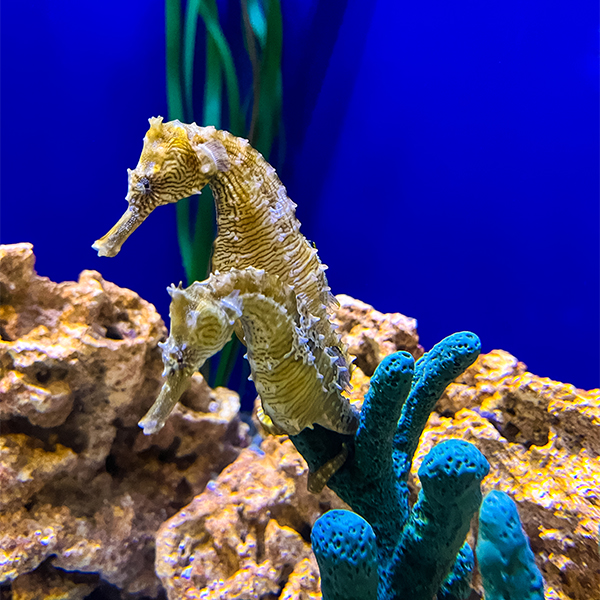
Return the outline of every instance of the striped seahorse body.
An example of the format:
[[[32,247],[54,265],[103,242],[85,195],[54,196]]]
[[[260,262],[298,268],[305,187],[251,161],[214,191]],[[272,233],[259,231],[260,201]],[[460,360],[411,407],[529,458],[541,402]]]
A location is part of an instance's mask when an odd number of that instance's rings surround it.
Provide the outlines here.
[[[315,424],[343,433],[354,433],[358,424],[358,415],[342,392],[339,382],[339,357],[324,347],[311,342],[317,322],[306,314],[294,291],[276,276],[251,267],[211,275],[204,282],[196,282],[186,289],[171,287],[171,329],[169,339],[162,345],[166,379],[158,399],[140,424],[148,434],[159,429],[185,389],[192,374],[201,367],[205,360],[220,350],[230,337],[237,321],[241,324],[248,349],[247,356],[264,412],[280,431],[293,435]]]
[[[348,403],[338,389],[349,385],[349,362],[345,347],[330,321],[329,310],[335,301],[316,250],[301,233],[295,209],[275,171],[248,142],[225,131],[174,121],[166,123],[159,117],[151,119],[138,165],[129,172],[128,209],[114,227],[93,246],[101,256],[115,256],[127,238],[157,206],[174,202],[199,192],[206,184],[211,187],[215,199],[217,216],[217,236],[213,246],[212,267],[216,278],[183,291],[170,288],[172,296],[170,341],[163,351],[167,381],[153,409],[140,423],[148,433],[159,428],[181,394],[191,373],[205,360],[206,340],[196,344],[184,342],[191,333],[197,337],[200,329],[177,317],[179,296],[192,299],[196,291],[221,281],[219,290],[226,284],[218,278],[235,272],[242,291],[242,272],[250,268],[262,271],[287,290],[285,303],[280,291],[272,297],[262,291],[260,311],[271,305],[271,315],[281,315],[281,326],[253,328],[248,323],[262,323],[258,308],[258,296],[246,296],[245,317],[237,319],[229,315],[235,329],[246,345],[256,387],[262,400],[264,413],[281,432],[292,434],[315,423],[344,433],[357,426],[355,419],[348,416]],[[205,323],[203,332],[219,331],[225,335],[227,330],[219,319],[226,319],[223,312],[201,309],[198,305],[190,314],[212,317],[211,325]],[[289,355],[274,372],[266,367],[279,344],[287,344]]]

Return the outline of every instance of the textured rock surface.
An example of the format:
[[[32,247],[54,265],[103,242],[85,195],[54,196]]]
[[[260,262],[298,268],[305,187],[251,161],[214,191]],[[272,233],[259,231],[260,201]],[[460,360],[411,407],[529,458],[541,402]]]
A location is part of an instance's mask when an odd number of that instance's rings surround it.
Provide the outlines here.
[[[600,390],[585,391],[528,373],[524,365],[507,352],[496,350],[479,358],[456,383],[450,385],[438,406],[442,413],[432,414],[423,437],[413,469],[413,474],[428,450],[436,443],[449,437],[464,439],[476,444],[490,462],[490,473],[483,483],[484,492],[494,489],[505,491],[517,502],[520,516],[546,583],[546,600],[600,600],[600,556],[598,550],[598,530],[600,523]]]
[[[78,282],[54,283],[34,273],[34,254],[29,243],[0,247],[0,422],[0,583],[14,581],[13,590],[31,590],[34,581],[44,579],[43,575],[29,574],[51,555],[53,567],[99,574],[106,581],[132,593],[157,594],[161,585],[154,572],[154,535],[160,523],[202,491],[209,479],[237,456],[241,445],[246,445],[246,426],[238,420],[238,396],[226,390],[211,391],[198,376],[164,430],[151,437],[144,436],[136,424],[159,392],[162,367],[158,342],[166,336],[165,326],[153,307],[131,292],[104,281],[98,273],[84,270]],[[55,575],[56,585],[72,586]]]
[[[368,376],[372,375],[375,369],[383,357],[397,351],[404,350],[410,353],[417,360],[425,352],[419,344],[416,320],[405,316],[400,313],[393,313],[385,314],[378,311],[370,305],[343,294],[336,295],[339,304],[334,319],[339,331],[349,348],[349,353],[356,357],[354,363]]]
[[[264,439],[261,450],[248,448],[209,485],[204,492],[162,526],[157,535],[157,571],[171,600],[199,598],[215,600],[266,598],[299,599],[319,598],[318,569],[310,547],[309,537],[312,524],[326,509],[344,506],[332,491],[326,490],[317,496],[307,492],[307,466],[285,435]]]
[[[425,350],[419,345],[416,320],[397,313],[383,314],[370,305],[346,295],[341,294],[336,296],[339,306],[335,312],[333,321],[336,325],[344,343],[348,345],[349,354],[354,358],[353,363],[356,368],[352,372],[352,388],[349,394],[352,401],[360,403],[368,389],[370,377],[377,366],[385,356],[401,350],[409,352],[416,360],[422,356]]]
[[[12,584],[12,600],[48,600],[52,599],[61,600],[82,600],[98,586],[98,576],[74,572],[66,572],[55,568],[47,561],[35,571],[21,576]]]

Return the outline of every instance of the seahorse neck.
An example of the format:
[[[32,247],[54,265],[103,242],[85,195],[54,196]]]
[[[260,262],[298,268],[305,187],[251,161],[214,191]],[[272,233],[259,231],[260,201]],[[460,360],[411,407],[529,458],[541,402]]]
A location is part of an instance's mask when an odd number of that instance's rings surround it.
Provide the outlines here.
[[[306,305],[308,312],[324,322],[328,319],[328,308],[334,301],[324,273],[326,267],[320,262],[317,252],[299,231],[300,224],[295,215],[296,205],[288,196],[274,169],[247,141],[223,131],[215,131],[213,135],[223,144],[228,155],[229,167],[226,171],[215,174],[211,179],[210,184],[216,202],[218,231],[213,250],[212,269],[220,271],[253,266],[275,275],[293,288],[299,302]],[[328,327],[323,326],[327,345],[340,345],[339,337]]]
[[[276,244],[279,249],[285,248],[287,238],[299,230],[300,225],[295,216],[295,205],[289,198],[273,167],[245,140],[218,130],[215,134],[227,150],[230,165],[227,171],[217,173],[210,182],[216,205],[218,229],[213,258],[214,269],[237,267],[241,268],[252,265],[258,268],[272,268],[272,257],[264,256],[265,245]]]

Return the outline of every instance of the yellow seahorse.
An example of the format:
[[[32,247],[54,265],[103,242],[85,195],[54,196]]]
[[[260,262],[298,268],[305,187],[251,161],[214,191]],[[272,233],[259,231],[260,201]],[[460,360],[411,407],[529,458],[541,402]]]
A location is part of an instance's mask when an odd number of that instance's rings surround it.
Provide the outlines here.
[[[315,423],[341,433],[354,433],[358,424],[358,413],[340,392],[338,357],[327,348],[313,342],[316,323],[303,309],[292,289],[277,277],[264,271],[249,267],[241,270],[232,269],[224,273],[211,274],[207,280],[194,283],[186,289],[172,286],[167,288],[172,298],[170,310],[171,328],[169,337],[162,347],[166,380],[158,398],[140,423],[146,433],[152,433],[160,429],[187,386],[193,373],[199,369],[207,359],[222,349],[232,335],[235,323],[240,322],[247,345],[247,356],[264,413],[279,432],[294,435]]]
[[[174,121],[165,123],[159,118],[151,118],[139,163],[133,171],[129,169],[128,209],[114,227],[93,245],[100,256],[115,256],[129,236],[157,206],[174,202],[198,192],[207,184],[212,188],[217,210],[217,235],[213,247],[212,270],[226,274],[233,269],[243,270],[251,267],[265,272],[293,291],[295,309],[302,319],[295,345],[330,363],[334,379],[324,383],[346,388],[350,380],[346,350],[329,319],[329,310],[335,302],[316,250],[300,232],[300,225],[295,216],[295,207],[274,170],[248,142],[225,131]],[[317,394],[314,401],[304,394],[307,414],[283,418],[287,405],[272,401],[275,391],[266,392],[272,384],[277,393],[287,398],[284,385],[293,385],[293,379],[267,383],[263,371],[254,370],[254,380],[263,401],[262,424],[271,432],[295,434],[301,422],[303,427],[317,423],[347,433],[356,428],[356,419],[348,417],[347,402],[325,401],[319,415],[317,398],[323,401],[323,393]],[[183,368],[166,367],[166,372],[182,372],[177,376],[172,374],[150,414],[141,421],[147,433],[159,428],[181,394],[182,374],[207,359],[183,353],[181,344],[173,354],[167,351],[168,364],[173,365],[173,356],[178,356]],[[181,293],[169,288],[173,298],[171,309],[172,327],[170,340],[189,334],[187,321],[177,316],[179,312],[175,299]],[[247,334],[243,319],[231,319],[237,334],[248,347],[250,358],[255,340],[244,338]],[[316,378],[308,389],[322,385],[322,366],[312,370]],[[281,340],[273,337],[268,344],[274,348]],[[194,284],[185,293],[193,295]],[[279,330],[273,330],[273,335],[280,335]],[[340,411],[336,421],[335,410]],[[194,314],[203,313],[196,308]]]

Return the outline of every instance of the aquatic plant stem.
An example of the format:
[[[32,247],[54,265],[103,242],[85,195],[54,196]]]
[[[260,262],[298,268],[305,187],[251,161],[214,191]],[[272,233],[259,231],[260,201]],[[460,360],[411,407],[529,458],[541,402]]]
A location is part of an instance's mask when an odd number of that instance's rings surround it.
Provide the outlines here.
[[[166,64],[167,96],[168,110],[170,119],[183,119],[184,117],[181,87],[181,73],[180,69],[181,61],[180,35],[181,27],[181,8],[179,0],[166,0],[165,9],[166,35]]]
[[[243,135],[245,128],[240,103],[239,87],[232,54],[219,22],[216,0],[201,0],[199,6],[199,13],[205,24],[207,35],[211,37],[219,54],[224,72],[227,91],[227,95],[229,114],[229,130],[236,135]]]
[[[194,120],[194,63],[198,30],[198,18],[202,19],[206,32],[205,74],[202,123],[220,128],[225,126],[234,134],[248,137],[266,157],[270,156],[281,116],[281,57],[282,35],[280,0],[241,0],[243,28],[248,53],[252,67],[251,111],[249,133],[246,127],[245,111],[240,102],[240,87],[231,50],[220,23],[216,0],[187,0],[183,24],[181,0],[166,0],[167,74],[167,97],[170,118],[189,122]],[[189,198],[183,199],[177,204],[177,228],[180,251],[188,285],[197,280],[203,280],[209,272],[213,240],[215,236],[215,210],[212,192],[207,188],[199,198],[195,215]],[[239,341],[235,339],[222,351],[212,384],[225,386],[235,364],[240,347]],[[227,104],[226,123],[223,123],[223,95],[225,91]]]
[[[189,0],[186,7],[185,22],[183,36],[183,82],[185,101],[185,109],[188,121],[192,119],[194,114],[193,105],[194,60],[195,55],[197,28],[199,4],[201,0]]]
[[[166,0],[165,5],[166,40],[166,67],[167,101],[169,118],[185,120],[182,92],[181,65],[181,47],[180,43],[181,31],[181,9],[180,0]],[[184,269],[189,282],[192,270],[192,245],[190,237],[189,216],[189,199],[182,199],[176,207],[177,235]]]
[[[275,90],[274,94],[262,95],[259,106],[258,127],[254,146],[268,158],[276,135],[281,112],[282,87],[281,82],[282,28],[281,6],[279,0],[269,0],[266,18],[267,27],[260,74],[261,89],[268,90]]]
[[[252,91],[253,95],[252,111],[248,136],[250,143],[254,143],[254,138],[256,127],[256,123],[258,118],[260,97],[260,66],[255,41],[255,36],[250,18],[248,6],[248,0],[241,0],[242,15],[246,45],[250,60],[253,76],[253,87]]]

